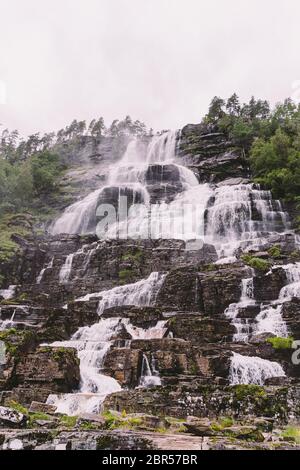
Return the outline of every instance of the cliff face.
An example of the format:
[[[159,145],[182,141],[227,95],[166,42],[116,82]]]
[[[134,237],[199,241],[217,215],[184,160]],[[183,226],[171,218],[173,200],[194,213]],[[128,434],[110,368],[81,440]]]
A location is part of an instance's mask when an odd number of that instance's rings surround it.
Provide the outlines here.
[[[249,185],[249,170],[243,152],[214,128],[201,125],[189,125],[182,129],[177,150],[177,160],[192,171],[201,183],[210,183],[213,190],[203,217],[208,237],[204,245],[192,248],[185,241],[172,239],[100,240],[94,235],[65,234],[32,236],[27,239],[16,239],[22,249],[11,262],[0,267],[0,274],[3,279],[0,340],[6,345],[0,372],[0,424],[2,440],[8,449],[14,439],[21,440],[24,448],[53,448],[60,440],[72,448],[156,448],[164,445],[154,432],[163,429],[177,435],[169,445],[180,445],[180,433],[190,433],[190,448],[205,448],[287,446],[280,441],[281,429],[271,437],[271,431],[300,418],[300,367],[292,360],[292,337],[299,340],[300,256],[294,233],[282,226],[283,211],[268,195]],[[76,189],[73,196],[77,199],[107,184],[109,165],[118,159],[122,152],[115,149],[113,140],[84,142],[73,158],[74,166],[60,183]],[[176,165],[167,163],[166,168],[151,164],[146,175],[146,183],[152,201],[169,202],[184,191]],[[235,259],[218,261],[220,238],[239,233],[241,240],[248,229],[249,217],[259,233],[260,244],[236,245]],[[109,429],[112,423],[123,430],[118,437]],[[34,439],[21,428],[34,428]],[[92,362],[91,352],[99,351],[96,362]],[[55,411],[74,416],[60,418]],[[16,415],[9,414],[9,407],[17,408]],[[92,394],[96,402],[87,402],[87,396]],[[56,441],[51,433],[52,428],[57,428]],[[100,389],[105,382],[109,393]],[[129,438],[128,429],[136,428]],[[146,428],[151,431],[146,435],[141,430]],[[17,286],[7,293],[9,285]]]

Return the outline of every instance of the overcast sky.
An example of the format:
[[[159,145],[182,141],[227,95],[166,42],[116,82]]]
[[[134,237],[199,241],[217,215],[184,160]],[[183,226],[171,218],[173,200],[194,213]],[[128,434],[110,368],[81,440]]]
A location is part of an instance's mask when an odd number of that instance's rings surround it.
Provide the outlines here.
[[[300,88],[300,0],[62,0],[0,0],[0,106],[0,123],[9,128],[18,128],[23,134],[55,130],[63,127],[75,118],[88,120],[102,115],[108,125],[115,118],[122,118],[128,114],[156,129],[177,128],[189,122],[198,122],[206,112],[209,102],[214,95],[229,96],[235,91],[245,100],[252,95],[268,99],[273,103],[293,94],[293,86]],[[4,89],[6,86],[6,103],[3,105]]]

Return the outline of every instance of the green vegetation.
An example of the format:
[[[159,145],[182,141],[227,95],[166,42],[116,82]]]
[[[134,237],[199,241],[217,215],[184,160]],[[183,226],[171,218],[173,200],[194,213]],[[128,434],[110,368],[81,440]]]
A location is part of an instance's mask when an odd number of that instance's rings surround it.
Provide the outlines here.
[[[8,403],[8,407],[9,407],[27,416],[29,413],[28,409],[19,403],[13,400]]]
[[[277,245],[273,245],[268,251],[269,255],[274,258],[279,258],[281,255],[281,247]]]
[[[212,430],[217,431],[221,431],[224,429],[232,427],[234,425],[234,421],[233,418],[229,417],[223,417],[219,419],[218,422],[214,422],[211,426]]]
[[[142,418],[138,417],[133,417],[125,415],[124,416],[124,412],[120,415],[115,414],[110,411],[108,411],[102,414],[105,420],[105,425],[106,429],[129,428],[129,429],[133,428],[142,424]]]
[[[281,434],[284,439],[287,440],[295,442],[298,444],[300,444],[300,428],[298,427],[291,426],[287,426],[283,432]]]
[[[245,385],[237,385],[233,386],[233,390],[236,398],[239,402],[247,398],[255,399],[256,398],[262,398],[266,396],[266,393],[263,387],[256,385],[252,384],[248,385],[243,384]]]
[[[274,196],[296,204],[300,202],[300,104],[295,104],[291,99],[287,99],[282,103],[277,104],[272,111],[268,102],[264,100],[257,100],[252,97],[249,103],[241,104],[237,95],[233,94],[227,101],[218,97],[214,97],[210,105],[208,113],[203,121],[214,125],[228,137],[234,145],[241,148],[250,165],[252,173],[258,183],[272,190]]]
[[[125,284],[129,282],[133,279],[134,271],[131,269],[127,268],[119,271],[119,280],[123,283]]]
[[[285,338],[281,337],[271,337],[266,340],[267,343],[271,344],[273,348],[277,350],[292,349],[292,347],[294,340],[292,337]]]
[[[99,139],[104,135],[114,137],[114,146],[123,148],[127,141],[129,134],[138,136],[151,135],[152,131],[148,131],[144,123],[138,120],[134,121],[128,116],[123,120],[114,120],[110,127],[106,128],[103,118],[94,119],[88,124],[84,121],[73,120],[71,124],[55,133],[39,134],[30,135],[27,139],[22,139],[16,129],[10,132],[7,128],[0,132],[0,263],[9,262],[20,249],[19,245],[11,238],[14,233],[22,237],[32,233],[38,222],[47,221],[55,215],[55,209],[51,207],[58,201],[67,205],[73,201],[70,197],[71,188],[63,188],[58,185],[65,170],[73,163],[76,150],[80,151],[85,139]],[[1,282],[5,281],[5,276],[1,273]],[[16,222],[13,218],[22,219]]]
[[[122,261],[128,261],[135,262],[139,264],[142,260],[143,255],[143,251],[139,249],[135,250],[137,251],[127,253],[122,256]]]
[[[242,261],[249,266],[259,271],[266,272],[270,269],[270,263],[267,261],[260,258],[254,257],[250,255],[246,254],[241,256]]]
[[[77,422],[77,416],[70,416],[64,415],[60,417],[60,424],[65,427],[68,428],[74,428]]]

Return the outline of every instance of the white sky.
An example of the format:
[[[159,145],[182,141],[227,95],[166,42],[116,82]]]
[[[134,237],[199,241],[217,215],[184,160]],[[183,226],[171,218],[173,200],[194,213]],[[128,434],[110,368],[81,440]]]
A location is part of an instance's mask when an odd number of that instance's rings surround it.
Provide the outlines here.
[[[60,129],[75,118],[88,120],[102,115],[108,125],[115,118],[122,118],[129,114],[135,119],[140,119],[156,129],[179,127],[189,122],[198,122],[206,112],[213,95],[230,96],[235,90],[244,101],[252,95],[268,99],[273,103],[293,94],[293,85],[297,80],[300,89],[300,0],[180,0],[0,0],[0,99],[3,103],[3,88],[6,87],[6,103],[0,105],[0,122],[6,127],[19,129],[23,134]]]

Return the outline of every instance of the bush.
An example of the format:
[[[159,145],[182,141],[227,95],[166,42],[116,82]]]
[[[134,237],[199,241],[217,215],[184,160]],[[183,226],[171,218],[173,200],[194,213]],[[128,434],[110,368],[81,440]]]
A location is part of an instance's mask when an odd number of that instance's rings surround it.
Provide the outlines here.
[[[273,258],[277,258],[281,256],[281,247],[277,245],[273,245],[268,251],[269,255],[273,257]]]
[[[242,261],[247,265],[257,270],[262,272],[266,272],[268,271],[270,267],[270,263],[267,261],[260,258],[257,258],[250,255],[245,255],[241,256]]]

